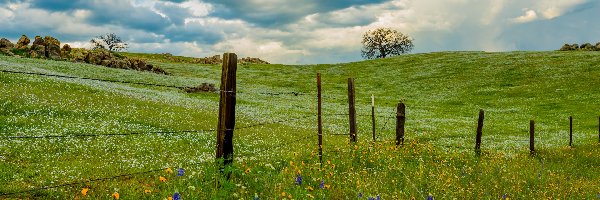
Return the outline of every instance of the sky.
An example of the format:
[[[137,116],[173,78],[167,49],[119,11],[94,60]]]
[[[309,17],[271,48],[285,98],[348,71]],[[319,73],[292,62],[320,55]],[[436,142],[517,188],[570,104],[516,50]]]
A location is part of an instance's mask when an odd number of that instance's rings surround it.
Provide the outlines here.
[[[167,53],[184,56],[201,57],[220,55],[225,52],[234,52],[240,57],[259,57],[272,63],[297,64],[341,63],[363,60],[360,53],[362,36],[366,31],[382,27],[395,29],[413,38],[415,47],[411,53],[420,53],[444,51],[486,51],[490,52],[523,50],[528,51],[557,50],[565,43],[598,43],[600,39],[600,1],[596,0],[376,0],[174,0],[0,0],[0,37],[9,38],[14,44],[23,33],[30,37],[50,35],[75,47],[90,47],[89,41],[92,37],[108,33],[115,33],[128,43],[130,52]]]

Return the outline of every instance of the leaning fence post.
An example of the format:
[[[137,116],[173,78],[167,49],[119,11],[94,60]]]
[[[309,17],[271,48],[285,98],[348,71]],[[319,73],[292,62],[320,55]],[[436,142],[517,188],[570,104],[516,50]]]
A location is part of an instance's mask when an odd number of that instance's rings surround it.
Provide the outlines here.
[[[220,92],[219,114],[217,132],[216,157],[218,159],[224,159],[224,165],[228,165],[232,163],[233,159],[233,136],[235,124],[236,85],[237,55],[233,53],[224,53],[223,58]]]
[[[319,73],[317,73],[317,84],[318,104],[318,137],[319,157],[319,161],[321,164],[321,166],[323,162],[322,161],[322,104],[321,85],[321,74]]]
[[[484,110],[482,109],[480,109],[479,114],[477,130],[476,135],[476,141],[475,150],[478,155],[480,152],[480,148],[482,140],[481,139],[482,135],[482,131],[484,119]]]
[[[372,129],[373,141],[376,141],[376,129],[375,112],[374,95],[371,96],[372,104],[371,115],[372,121]]]
[[[352,142],[356,142],[357,140],[356,114],[355,103],[355,92],[354,79],[352,78],[348,78],[348,91],[349,111],[349,117],[350,141]]]
[[[569,146],[572,146],[573,138],[573,119],[571,115],[569,118],[570,129],[569,130]]]
[[[396,145],[402,144],[403,146],[405,133],[405,127],[404,129],[406,117],[405,116],[405,105],[403,102],[399,102],[401,103],[398,103],[396,117]]]
[[[535,127],[534,129],[535,124],[534,120],[530,120],[530,146],[529,144],[530,148],[530,153],[533,154],[534,154],[535,150],[534,145]]]

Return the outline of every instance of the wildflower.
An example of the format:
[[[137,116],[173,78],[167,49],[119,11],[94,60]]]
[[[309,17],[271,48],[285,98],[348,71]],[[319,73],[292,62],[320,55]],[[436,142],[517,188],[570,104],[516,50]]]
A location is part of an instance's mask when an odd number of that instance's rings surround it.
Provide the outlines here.
[[[327,164],[331,164],[331,161],[329,160],[327,160]]]
[[[89,188],[83,188],[81,192],[82,195],[85,196],[86,196],[88,191],[89,191]]]
[[[324,186],[325,189],[329,189],[330,187],[330,185],[326,184]]]
[[[358,194],[358,198],[362,198],[363,196],[363,195],[360,191]]]
[[[322,180],[319,186],[322,190],[323,189],[325,185],[324,182],[324,180]]]
[[[309,191],[313,191],[314,189],[310,186],[307,187],[307,188]]]
[[[376,199],[372,197],[368,197],[368,200],[374,200]]]
[[[120,197],[119,193],[115,192],[112,194],[112,197],[115,199],[119,199]]]
[[[184,174],[184,169],[183,168],[179,168],[178,171],[177,176],[183,176]]]
[[[151,190],[146,189],[145,191],[144,189],[144,193],[149,194],[147,193],[151,193]]]
[[[159,179],[160,182],[167,182],[167,179],[164,177],[160,176]]]
[[[180,200],[180,194],[177,192],[175,192],[173,196],[173,200]]]
[[[173,198],[172,197],[168,197],[167,200],[173,200]]]
[[[291,199],[292,199],[292,195],[290,194],[288,194],[288,198]]]
[[[376,197],[376,200],[381,200],[380,196],[378,194]]]
[[[286,192],[282,192],[281,195],[283,197],[287,196],[286,195]]]
[[[302,185],[302,176],[299,174],[298,173],[296,180],[296,182],[295,183],[299,185]]]
[[[251,171],[250,167],[249,169],[248,167],[245,171],[246,174],[250,173]]]
[[[508,199],[507,194],[503,194],[502,199],[503,200],[509,200],[509,197]],[[600,198],[599,197],[599,199],[600,199]]]
[[[427,200],[434,200],[433,196],[431,195],[433,194],[429,194],[427,198]]]
[[[173,173],[172,169],[170,168],[166,168],[164,171],[167,173]]]
[[[312,199],[316,198],[312,195],[310,194],[307,194],[307,198],[308,197]]]
[[[290,163],[290,166],[293,166],[293,161],[288,162]]]

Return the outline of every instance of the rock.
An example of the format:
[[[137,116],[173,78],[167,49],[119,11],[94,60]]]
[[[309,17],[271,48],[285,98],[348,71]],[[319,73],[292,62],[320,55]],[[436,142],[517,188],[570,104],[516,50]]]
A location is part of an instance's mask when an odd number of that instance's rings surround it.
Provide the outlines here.
[[[14,54],[10,49],[6,48],[1,48],[0,50],[0,54],[2,54],[10,56],[14,56]]]
[[[45,46],[45,42],[44,39],[39,36],[35,36],[34,43],[33,41],[32,45],[38,45]]]
[[[571,46],[569,44],[565,44],[558,50],[563,51],[570,51],[571,50]]]
[[[94,50],[87,52],[86,56],[84,59],[85,62],[91,64],[101,65],[102,60],[112,60],[115,58],[114,57],[111,53],[106,50],[102,49],[97,49],[99,50]]]
[[[248,57],[244,58],[238,59],[238,63],[243,63],[260,64],[269,64],[268,62],[263,60],[259,58],[255,58]]]
[[[217,90],[214,84],[202,83],[202,85],[195,87],[188,87],[183,90],[187,92],[190,93],[207,92],[216,92]]]
[[[46,57],[46,53],[45,42],[40,36],[36,36],[34,41],[32,45],[29,53],[31,58],[37,58]]]
[[[571,50],[575,50],[579,49],[579,48],[578,44],[572,44],[571,46]]]
[[[600,51],[600,42],[598,42],[597,44],[596,42],[595,49],[596,51]]]
[[[18,42],[17,43],[16,48],[19,49],[26,49],[28,46],[30,42],[30,40],[26,35],[22,35]]]
[[[49,36],[45,36],[44,40],[45,46],[45,56],[48,58],[55,60],[60,60],[61,58],[61,52],[60,45],[60,41],[55,38]]]
[[[14,48],[14,44],[7,39],[5,38],[1,38],[0,41],[0,49],[10,49]]]

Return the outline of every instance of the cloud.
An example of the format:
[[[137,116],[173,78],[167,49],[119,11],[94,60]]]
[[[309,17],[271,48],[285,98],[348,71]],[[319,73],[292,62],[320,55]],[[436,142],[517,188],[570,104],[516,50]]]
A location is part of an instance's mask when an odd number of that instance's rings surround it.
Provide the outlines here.
[[[565,42],[572,43],[592,42],[599,39],[600,27],[593,19],[600,17],[595,11],[600,9],[599,2],[591,0],[557,0],[535,1],[505,0],[488,1],[466,0],[332,0],[328,1],[316,0],[294,1],[255,0],[59,0],[54,1],[38,0],[0,0],[0,36],[16,39],[23,33],[30,35],[54,35],[60,40],[84,47],[92,37],[105,33],[114,32],[130,43],[130,51],[163,53],[168,52],[178,55],[201,57],[234,51],[240,56],[261,57],[271,62],[292,64],[305,63],[334,63],[360,60],[360,38],[366,31],[380,27],[390,27],[413,37],[415,41],[414,53],[436,51],[463,50],[504,51],[511,50],[553,50]]]
[[[538,18],[537,13],[533,10],[527,10],[524,15],[518,17],[511,20],[517,23],[525,23],[530,22],[537,19]]]

